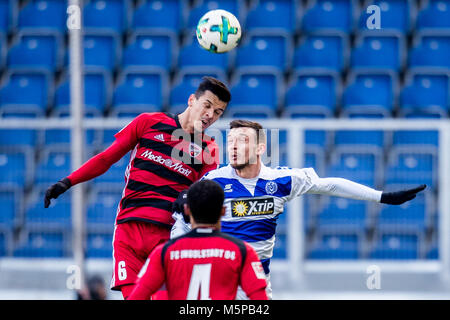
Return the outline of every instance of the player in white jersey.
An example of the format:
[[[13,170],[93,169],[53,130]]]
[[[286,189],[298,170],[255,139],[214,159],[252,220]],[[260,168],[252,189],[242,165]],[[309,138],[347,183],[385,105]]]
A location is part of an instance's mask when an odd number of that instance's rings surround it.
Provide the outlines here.
[[[422,191],[427,186],[423,185],[413,189],[387,193],[341,178],[319,178],[313,168],[305,168],[301,169],[284,167],[271,168],[264,165],[261,160],[266,148],[266,141],[263,129],[259,123],[243,120],[235,120],[230,123],[230,129],[227,139],[227,148],[229,156],[229,165],[209,172],[201,179],[212,179],[224,188],[226,212],[222,219],[222,232],[228,233],[251,244],[261,260],[265,273],[269,278],[269,266],[275,242],[275,234],[278,215],[282,213],[286,202],[305,193],[343,197],[353,199],[370,201],[388,204],[401,204],[414,198],[417,192]],[[182,211],[175,205],[174,216],[176,222],[172,229],[171,237],[176,237],[190,230],[190,226],[177,211]],[[270,281],[268,287],[268,296],[271,297]],[[178,200],[178,204],[183,202],[182,195]]]

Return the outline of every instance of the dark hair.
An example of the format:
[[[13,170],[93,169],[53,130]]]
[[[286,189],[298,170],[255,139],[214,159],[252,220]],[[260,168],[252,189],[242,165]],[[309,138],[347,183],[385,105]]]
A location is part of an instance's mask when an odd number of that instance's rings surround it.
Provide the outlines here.
[[[261,143],[260,142],[266,143],[266,135],[262,126],[262,125],[257,122],[246,120],[237,119],[230,122],[230,129],[245,127],[251,128],[255,130],[256,131],[257,143]]]
[[[222,101],[228,104],[231,99],[231,94],[226,85],[217,79],[212,77],[206,76],[202,78],[202,82],[199,85],[195,93],[195,96],[197,99],[207,90],[211,91],[214,94]]]
[[[218,183],[211,180],[202,180],[196,182],[189,187],[187,194],[187,203],[191,211],[193,218],[198,223],[216,224],[220,219],[224,200],[224,192],[222,188]]]

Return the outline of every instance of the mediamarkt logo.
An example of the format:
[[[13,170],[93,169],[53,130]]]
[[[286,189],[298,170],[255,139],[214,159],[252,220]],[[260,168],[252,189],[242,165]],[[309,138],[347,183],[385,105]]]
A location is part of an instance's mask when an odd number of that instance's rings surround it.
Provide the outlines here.
[[[160,154],[159,156],[155,156],[152,152],[153,151],[146,150],[140,155],[150,160],[165,166],[176,171],[181,174],[182,174],[187,177],[191,174],[192,171],[183,167],[182,163],[175,163],[169,158],[163,158]]]

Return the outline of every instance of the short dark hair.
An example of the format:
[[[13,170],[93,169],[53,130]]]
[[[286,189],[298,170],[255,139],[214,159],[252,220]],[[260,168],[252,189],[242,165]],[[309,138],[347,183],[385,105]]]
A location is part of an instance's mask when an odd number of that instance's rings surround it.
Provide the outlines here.
[[[187,194],[187,203],[191,211],[193,218],[198,223],[216,224],[220,219],[224,200],[224,192],[221,186],[217,182],[210,180],[202,180],[196,182],[189,187]]]
[[[247,120],[245,120],[237,119],[230,122],[230,129],[245,127],[251,128],[255,130],[256,131],[257,143],[261,143],[260,142],[266,143],[266,135],[264,131],[263,127],[260,123]]]
[[[211,91],[214,94],[222,101],[228,104],[231,99],[231,94],[227,87],[224,83],[217,79],[212,77],[206,76],[202,78],[202,82],[199,85],[195,93],[195,96],[197,99],[207,90]]]

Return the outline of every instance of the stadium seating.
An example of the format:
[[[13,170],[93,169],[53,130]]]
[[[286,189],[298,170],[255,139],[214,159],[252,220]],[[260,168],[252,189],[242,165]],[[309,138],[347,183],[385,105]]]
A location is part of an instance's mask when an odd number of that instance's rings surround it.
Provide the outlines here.
[[[243,4],[243,0],[195,0],[193,6],[188,12],[185,26],[187,30],[191,30],[197,27],[198,22],[203,15],[207,12],[211,10],[222,9],[230,12],[236,16],[241,22],[240,13],[242,10]]]
[[[354,11],[355,1],[351,0],[338,0],[334,1],[324,0],[316,0],[314,1],[309,1],[310,6],[307,8],[302,20],[302,30],[308,32],[327,29],[341,30],[342,31],[349,32],[353,30],[355,24]]]
[[[365,202],[340,198],[332,197],[318,214],[317,227],[323,231],[328,230],[353,231],[362,231],[366,228],[368,216],[368,204]]]
[[[67,5],[65,1],[61,0],[33,0],[25,4],[25,6],[19,11],[17,25],[19,29],[51,29],[60,32],[64,32],[66,25],[66,13]]]
[[[115,190],[101,189],[97,189],[91,193],[88,201],[87,210],[87,217],[86,221],[88,230],[97,231],[103,230],[108,231],[110,230],[112,225],[114,225],[118,203],[121,198],[122,191],[119,189]]]
[[[13,255],[14,257],[55,258],[61,258],[67,255],[67,252],[65,240],[67,234],[60,232],[26,232],[16,248],[14,248]]]
[[[149,30],[156,29],[164,31],[168,33],[176,34],[183,28],[183,14],[185,7],[183,1],[175,0],[152,0],[143,2],[133,11],[132,28],[135,30]]]
[[[128,0],[90,0],[84,5],[83,12],[83,21],[85,27],[89,29],[101,29],[120,33],[128,28],[129,23],[128,19],[131,2]]]
[[[312,259],[322,259],[326,260],[331,259],[345,259],[343,260],[352,259],[358,259],[360,255],[359,243],[361,243],[360,239],[362,238],[361,234],[357,233],[351,234],[330,234],[324,233],[317,237],[313,243],[311,244],[309,252],[307,254],[307,258]]]
[[[424,31],[415,35],[413,47],[410,49],[409,56],[409,68],[422,68],[426,67],[431,68],[450,68],[450,62],[448,58],[450,52],[450,35],[447,34],[439,35],[429,32]]]
[[[416,28],[419,30],[431,29],[432,30],[450,30],[450,6],[448,2],[444,1],[427,1],[425,6],[418,14],[416,24]]]
[[[111,243],[112,243],[113,236],[111,232],[105,233],[96,232],[94,233],[87,233],[87,239],[86,258],[112,258],[113,255]]]
[[[0,33],[4,34],[8,33],[12,25],[12,21],[13,15],[12,16],[14,2],[10,0],[1,0],[0,3]]]
[[[376,237],[373,247],[369,253],[369,258],[376,259],[387,259],[400,260],[415,259],[419,258],[420,254],[420,236],[414,233],[410,234],[400,233],[379,233]]]
[[[392,31],[393,30],[408,33],[413,26],[412,23],[412,16],[416,9],[415,1],[407,0],[392,0],[388,1],[382,0],[365,0],[363,3],[362,8],[367,8],[371,5],[376,5],[380,7],[380,13],[382,17],[381,22],[381,28],[384,30]],[[367,30],[367,25],[366,23],[372,12],[368,13],[364,9],[359,18],[359,30]]]
[[[245,21],[245,30],[264,29],[270,29],[283,30],[289,32],[294,32],[296,29],[298,19],[301,8],[296,1],[290,0],[281,0],[277,1],[267,0],[259,0],[254,5],[247,13]]]
[[[89,68],[110,71],[114,70],[119,62],[122,52],[119,36],[117,34],[105,31],[85,31],[83,38],[83,43],[84,65]],[[66,56],[66,60],[68,61],[69,51]]]

